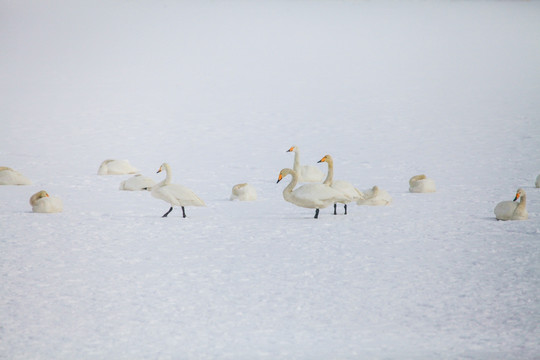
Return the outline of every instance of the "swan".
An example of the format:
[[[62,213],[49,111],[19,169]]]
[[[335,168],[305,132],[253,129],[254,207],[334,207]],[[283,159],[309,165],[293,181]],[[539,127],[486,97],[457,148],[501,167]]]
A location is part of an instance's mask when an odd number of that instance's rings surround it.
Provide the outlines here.
[[[536,179],[535,184],[536,188],[540,188],[540,175],[538,175]]]
[[[134,174],[138,172],[139,170],[132,166],[128,160],[116,160],[110,159],[102,162],[98,170],[98,175],[115,175]]]
[[[305,184],[296,189],[294,189],[298,182],[298,175],[296,171],[288,168],[285,168],[280,171],[277,183],[290,174],[293,178],[283,191],[283,198],[287,201],[301,207],[307,208],[316,209],[314,218],[318,219],[319,209],[327,207],[337,202],[351,201],[349,197],[325,184],[320,183],[314,184]]]
[[[333,165],[333,159],[330,155],[326,155],[317,163],[326,162],[328,165],[328,173],[326,178],[323,183],[342,193],[347,196],[350,200],[342,201],[337,201],[344,204],[344,214],[347,215],[347,205],[349,202],[358,200],[361,196],[361,192],[353,186],[350,182],[337,180],[338,181],[333,181],[333,172],[334,174]],[[334,215],[338,214],[337,213],[337,205],[338,204],[334,203]]]
[[[516,193],[515,197],[513,201],[503,201],[497,204],[494,210],[495,215],[497,220],[526,220],[528,217],[528,213],[526,209],[526,192],[521,188],[519,188]],[[520,198],[520,203],[515,201]]]
[[[322,182],[323,178],[324,178],[324,174],[321,170],[314,166],[308,165],[300,165],[299,150],[297,146],[291,146],[286,152],[295,152],[293,168],[298,174],[298,182]]]
[[[361,197],[357,201],[357,205],[381,206],[389,205],[392,201],[391,196],[384,190],[375,185],[370,189],[363,191]]]
[[[0,185],[31,185],[32,183],[30,180],[20,173],[8,167],[0,167]]]
[[[411,177],[409,181],[409,191],[413,193],[427,193],[436,191],[435,182],[431,179],[428,178],[423,174]]]
[[[42,190],[31,196],[30,201],[29,201],[32,206],[32,211],[38,213],[53,213],[62,212],[63,208],[63,202],[58,198],[54,197],[50,197],[46,191]]]
[[[238,184],[233,186],[231,195],[230,200],[249,201],[253,201],[257,199],[256,189],[251,185],[247,183],[241,183],[243,184]]]
[[[184,186],[176,184],[171,184],[172,173],[169,164],[163,163],[157,172],[158,173],[165,170],[166,174],[166,178],[156,185],[152,187],[151,194],[154,197],[162,200],[170,204],[170,209],[161,217],[167,217],[169,213],[173,210],[173,206],[181,206],[184,219],[186,216],[184,206],[206,206],[204,202],[190,189]]]
[[[121,182],[119,189],[122,190],[134,191],[147,190],[151,190],[152,186],[156,184],[154,180],[148,177],[144,176],[140,174],[137,174],[126,180]]]

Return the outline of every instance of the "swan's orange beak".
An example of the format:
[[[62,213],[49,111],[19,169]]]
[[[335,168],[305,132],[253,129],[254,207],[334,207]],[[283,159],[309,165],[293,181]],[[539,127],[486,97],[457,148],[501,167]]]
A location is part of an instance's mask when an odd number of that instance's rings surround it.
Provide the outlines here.
[[[48,197],[49,197],[49,194],[48,193],[44,194]]]
[[[292,147],[285,152],[292,152],[294,150],[294,146]]]
[[[156,173],[160,173],[162,171],[162,167],[160,167]]]
[[[319,161],[317,162],[319,163],[327,161],[326,160],[326,156],[324,157]]]
[[[283,178],[282,174],[280,172],[278,179],[276,183],[279,183]]]
[[[516,193],[516,195],[513,201],[517,201],[515,200],[519,199],[520,195],[520,193]]]

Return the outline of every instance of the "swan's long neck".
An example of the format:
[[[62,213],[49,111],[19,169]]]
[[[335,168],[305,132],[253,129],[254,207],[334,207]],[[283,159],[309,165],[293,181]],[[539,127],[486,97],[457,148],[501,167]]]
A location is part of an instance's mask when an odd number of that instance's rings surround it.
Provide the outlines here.
[[[164,164],[163,166],[165,170],[166,174],[166,176],[164,180],[160,182],[160,185],[166,185],[171,183],[172,177],[172,173],[169,165],[168,164]]]
[[[293,170],[295,171],[299,171],[300,167],[300,165],[299,152],[297,148],[294,149],[294,155],[295,153],[294,159]]]
[[[333,182],[333,175],[334,171],[333,166],[333,159],[332,159],[328,157],[327,156],[325,161],[328,165],[328,171],[327,176],[323,183],[327,185],[331,186]]]
[[[292,177],[292,178],[290,182],[285,188],[283,191],[283,196],[285,200],[290,201],[292,192],[298,181],[298,176],[295,170],[291,171],[287,171]]]
[[[517,207],[516,206],[516,210],[522,211],[522,210],[526,209],[526,194],[522,194],[520,198],[520,201]]]

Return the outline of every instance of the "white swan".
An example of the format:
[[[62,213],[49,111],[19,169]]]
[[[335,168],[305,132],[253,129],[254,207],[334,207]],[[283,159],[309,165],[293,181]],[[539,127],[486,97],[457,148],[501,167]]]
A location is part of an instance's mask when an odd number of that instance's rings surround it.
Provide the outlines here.
[[[516,193],[515,197],[513,201],[504,201],[497,204],[494,210],[495,215],[497,220],[526,220],[528,217],[528,213],[526,209],[526,195],[525,191],[521,188],[519,188]],[[521,198],[520,203],[515,201],[520,198]]]
[[[253,201],[257,199],[257,195],[255,187],[247,183],[241,183],[243,184],[238,184],[233,186],[231,195],[230,200],[249,201]]]
[[[328,173],[326,178],[323,183],[330,186],[334,189],[344,194],[349,200],[341,201],[337,201],[344,204],[344,214],[347,215],[347,205],[349,202],[358,200],[361,196],[361,192],[357,189],[349,182],[340,180],[334,181],[333,178],[334,168],[333,164],[333,159],[330,155],[326,155],[318,162],[326,162],[328,165]],[[335,202],[334,207],[334,215],[338,214],[337,213],[337,205]]]
[[[428,178],[423,174],[411,177],[409,181],[409,191],[413,193],[428,193],[436,191],[435,183],[432,179]]]
[[[298,174],[298,182],[321,182],[324,177],[324,173],[319,169],[315,166],[307,165],[300,165],[299,150],[297,146],[293,146],[285,152],[295,152],[293,168]]]
[[[535,184],[536,188],[540,188],[540,175],[538,175],[536,179]]]
[[[166,217],[173,210],[173,206],[181,206],[184,219],[186,216],[184,206],[205,206],[205,203],[190,189],[184,186],[176,184],[171,184],[171,180],[172,176],[170,167],[167,163],[163,163],[157,172],[158,174],[164,169],[166,173],[166,178],[156,185],[152,187],[151,195],[168,203],[171,205],[170,209],[161,217]]]
[[[317,184],[305,184],[296,189],[294,189],[298,182],[298,175],[293,169],[285,168],[280,171],[277,183],[279,183],[282,179],[288,175],[292,176],[291,182],[287,185],[283,191],[283,198],[287,201],[301,207],[307,208],[316,209],[314,218],[318,218],[319,209],[327,207],[337,202],[350,201],[348,197],[342,193],[334,189],[327,185],[319,183]]]
[[[139,170],[132,166],[128,160],[116,160],[110,159],[102,162],[98,170],[98,175],[117,175],[134,174],[138,172]]]
[[[156,184],[154,180],[148,177],[144,176],[140,174],[137,174],[126,180],[121,182],[119,189],[122,190],[134,191],[149,190]]]
[[[30,201],[29,201],[32,206],[32,211],[38,213],[53,213],[62,212],[63,208],[63,202],[58,198],[54,197],[50,197],[46,191],[42,190],[31,196]]]
[[[8,167],[0,167],[0,185],[31,185],[32,183],[31,181],[20,173]]]
[[[385,189],[381,189],[375,185],[370,189],[363,191],[361,197],[357,201],[357,205],[381,206],[385,206],[391,204],[392,198]]]

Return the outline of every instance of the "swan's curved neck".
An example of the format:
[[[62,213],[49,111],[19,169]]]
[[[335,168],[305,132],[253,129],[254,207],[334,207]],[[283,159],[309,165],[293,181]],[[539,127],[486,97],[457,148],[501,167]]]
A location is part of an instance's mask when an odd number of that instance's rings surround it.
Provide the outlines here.
[[[288,174],[290,174],[292,178],[290,182],[285,188],[283,191],[283,195],[286,200],[290,199],[291,197],[292,192],[294,188],[297,184],[298,180],[298,176],[296,172],[294,171],[289,171]]]
[[[524,209],[526,206],[526,194],[522,194],[520,198],[520,201],[517,207],[519,209]]]
[[[163,185],[165,185],[170,184],[170,183],[172,179],[172,173],[168,164],[166,164],[163,166],[166,173],[166,178],[160,183]]]
[[[299,171],[300,167],[300,163],[299,154],[298,150],[295,147],[294,154],[294,159],[293,170],[295,171]]]
[[[326,178],[323,183],[327,185],[331,186],[333,182],[333,172],[334,174],[333,165],[333,159],[327,157],[325,161],[328,165],[328,173]]]

